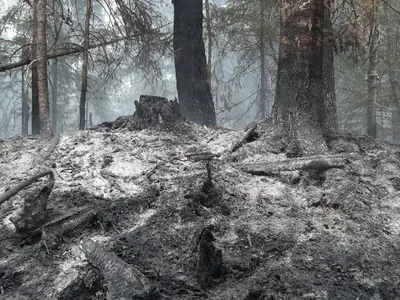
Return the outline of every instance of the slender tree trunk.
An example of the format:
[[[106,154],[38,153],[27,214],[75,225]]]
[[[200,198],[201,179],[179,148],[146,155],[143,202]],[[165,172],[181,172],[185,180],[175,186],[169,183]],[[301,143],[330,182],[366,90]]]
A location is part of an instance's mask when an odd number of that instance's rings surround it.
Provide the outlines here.
[[[212,63],[212,31],[211,24],[210,5],[209,0],[205,0],[206,21],[207,37],[208,41],[207,50],[207,78],[210,85],[211,86]]]
[[[280,13],[281,27],[277,85],[276,90],[275,117],[277,121],[282,122],[289,138],[289,151],[296,155],[304,155],[321,154],[328,150],[323,136],[324,132],[324,127],[319,116],[319,112],[324,105],[323,40],[324,8],[324,0],[282,0]]]
[[[21,71],[21,80],[22,88],[21,97],[22,101],[21,112],[21,130],[22,136],[27,136],[28,134],[29,111],[28,95],[27,94],[25,78],[25,68],[23,67]]]
[[[377,136],[377,94],[378,76],[377,71],[378,49],[378,19],[377,15],[378,11],[378,6],[376,0],[371,0],[373,5],[373,9],[370,14],[370,43],[369,48],[368,67],[367,90],[368,88],[367,111],[367,134],[375,139]]]
[[[39,104],[40,130],[41,134],[46,135],[52,135],[52,131],[51,124],[49,108],[48,90],[47,71],[47,42],[46,27],[47,21],[46,4],[47,6],[46,0],[36,0],[37,9],[38,13],[37,38],[37,49],[38,71]]]
[[[32,72],[31,78],[32,82],[31,86],[32,92],[31,90],[32,104],[32,117],[31,119],[32,135],[40,135],[40,126],[39,107],[39,103],[38,80],[38,67],[36,61],[32,65]],[[33,27],[31,59],[32,61],[37,59],[37,42],[38,34],[37,30],[38,24],[38,13],[37,6],[35,3],[33,6]]]
[[[260,71],[261,74],[260,79],[261,80],[260,87],[260,101],[259,106],[261,118],[263,121],[266,117],[266,113],[267,93],[267,81],[266,66],[265,51],[266,47],[265,40],[265,19],[264,8],[265,10],[264,2],[265,0],[260,0],[260,8],[261,12],[260,19],[260,35],[259,39],[260,51],[260,64],[261,62]]]
[[[52,71],[51,69],[52,79],[52,111],[51,115],[52,119],[52,129],[54,133],[57,133],[57,122],[58,118],[57,114],[58,92],[58,61],[59,60],[55,59],[52,65]]]
[[[207,67],[204,43],[203,38],[203,23],[202,0],[174,0],[174,43],[175,67],[179,102],[182,115],[189,120],[202,125],[212,126],[216,124],[216,118],[214,104],[212,99],[211,88],[207,78]]]
[[[82,65],[82,82],[80,102],[80,116],[79,129],[84,131],[86,123],[86,113],[87,91],[88,69],[88,61],[89,39],[89,34],[90,18],[91,14],[92,6],[91,0],[87,0],[86,5],[85,29],[84,38],[84,48],[82,60],[83,60]]]

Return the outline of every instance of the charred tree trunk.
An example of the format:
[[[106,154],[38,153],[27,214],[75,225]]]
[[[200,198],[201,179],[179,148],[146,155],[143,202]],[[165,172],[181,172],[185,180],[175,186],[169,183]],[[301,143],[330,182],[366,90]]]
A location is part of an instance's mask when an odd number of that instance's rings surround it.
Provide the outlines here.
[[[377,20],[378,7],[376,1],[372,0],[373,8],[370,14],[370,27],[371,25],[370,34],[369,56],[368,59],[368,72],[367,87],[368,91],[367,112],[367,134],[375,139],[377,136],[377,93],[378,77],[377,70],[378,48],[378,18]]]
[[[182,115],[189,120],[199,124],[211,126],[216,124],[216,118],[214,104],[212,99],[211,88],[207,78],[207,67],[204,43],[203,38],[203,25],[202,0],[174,0],[174,37],[173,42],[174,46],[175,66],[179,102]]]
[[[88,69],[88,61],[89,39],[89,34],[90,18],[92,7],[91,0],[87,0],[86,5],[85,29],[84,40],[84,48],[82,60],[83,60],[82,67],[82,83],[80,101],[79,113],[80,117],[79,127],[80,131],[85,129],[86,121],[86,113],[87,91]]]
[[[259,39],[260,45],[260,64],[261,62],[260,71],[261,74],[260,79],[261,80],[260,87],[260,99],[259,106],[261,119],[264,120],[266,117],[266,113],[267,91],[267,79],[266,72],[265,47],[266,49],[265,40],[265,19],[264,8],[265,10],[264,1],[266,0],[260,0],[260,8],[261,12],[260,19],[260,41]]]
[[[32,130],[32,135],[40,135],[40,128],[39,105],[38,81],[38,67],[36,61],[32,65],[32,73],[31,77],[32,83],[31,82],[32,112],[31,124]],[[32,61],[37,59],[37,40],[38,32],[37,34],[38,17],[38,13],[36,3],[33,6],[33,31],[32,42],[31,59]]]
[[[37,10],[38,14],[37,33],[37,49],[38,71],[39,106],[40,130],[40,134],[47,135],[52,135],[51,123],[49,109],[48,91],[47,72],[47,46],[46,25],[47,21],[46,6],[46,0],[36,0]]]
[[[334,46],[335,48],[331,15],[333,4],[333,0],[325,0],[324,18],[323,25],[324,23],[323,34],[324,34],[323,41],[323,71],[324,89],[323,93],[324,99],[324,105],[321,106],[321,110],[319,114],[321,117],[320,121],[323,126],[324,133],[331,133],[338,130],[338,121],[336,99],[335,77],[334,64]]]
[[[323,43],[324,39],[323,29],[325,13],[324,0],[300,0],[294,1],[282,0],[280,15],[281,28],[277,86],[276,91],[275,115],[276,121],[282,122],[288,135],[290,143],[289,148],[296,155],[306,155],[321,154],[328,150],[323,136],[324,132],[324,127],[319,116],[320,111],[326,109],[324,101]]]

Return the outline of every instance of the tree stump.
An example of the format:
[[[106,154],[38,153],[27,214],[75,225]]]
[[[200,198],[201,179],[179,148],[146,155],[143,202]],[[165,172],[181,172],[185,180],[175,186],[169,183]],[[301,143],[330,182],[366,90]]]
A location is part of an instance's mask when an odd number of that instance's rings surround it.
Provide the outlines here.
[[[120,129],[125,128],[129,130],[142,130],[147,128],[154,129],[165,128],[169,129],[173,128],[176,123],[184,120],[180,113],[180,109],[179,104],[176,99],[170,101],[166,98],[162,97],[146,95],[141,95],[139,100],[134,102],[136,110],[132,116],[122,116],[117,118],[115,122],[106,122],[100,125],[100,127],[106,127],[112,129]]]

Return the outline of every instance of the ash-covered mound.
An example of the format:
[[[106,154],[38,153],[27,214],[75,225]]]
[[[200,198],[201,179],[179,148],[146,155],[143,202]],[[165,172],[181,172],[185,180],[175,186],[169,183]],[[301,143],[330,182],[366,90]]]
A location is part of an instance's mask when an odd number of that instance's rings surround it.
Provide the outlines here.
[[[18,236],[9,220],[22,205],[24,193],[20,193],[0,206],[0,299],[105,299],[111,280],[102,265],[93,268],[80,248],[82,240],[91,239],[132,268],[145,276],[162,299],[390,299],[400,298],[400,213],[400,147],[359,137],[337,136],[329,141],[330,153],[323,157],[289,159],[285,153],[285,143],[277,129],[263,122],[246,133],[217,128],[210,129],[187,123],[190,133],[170,131],[160,127],[153,117],[148,123],[156,126],[138,130],[138,121],[115,123],[104,133],[104,123],[99,130],[82,132],[50,141],[16,138],[4,140],[0,154],[0,194],[21,180],[49,167],[55,173],[55,184],[48,203],[47,222],[38,236]],[[307,164],[323,160],[329,163],[321,169],[307,169]],[[264,168],[264,172],[253,175],[250,168]]]

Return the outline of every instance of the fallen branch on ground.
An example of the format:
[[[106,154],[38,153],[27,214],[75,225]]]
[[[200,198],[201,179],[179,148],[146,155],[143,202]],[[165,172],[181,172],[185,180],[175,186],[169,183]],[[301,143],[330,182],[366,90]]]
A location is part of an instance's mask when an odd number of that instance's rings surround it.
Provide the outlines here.
[[[54,174],[53,171],[49,170],[42,173],[36,175],[26,180],[15,186],[6,192],[0,195],[0,204],[1,204],[9,199],[13,196],[41,178],[45,176],[50,175],[54,178]]]
[[[248,140],[254,132],[257,127],[257,123],[256,123],[248,129],[245,133],[243,137],[233,144],[231,148],[231,152],[234,152],[247,142]]]
[[[243,172],[249,173],[255,175],[268,175],[272,173],[283,171],[307,170],[322,171],[332,168],[342,168],[350,162],[351,156],[347,155],[346,156],[338,155],[328,155],[324,156],[315,156],[298,158],[280,161],[263,163],[241,164],[237,164]]]

